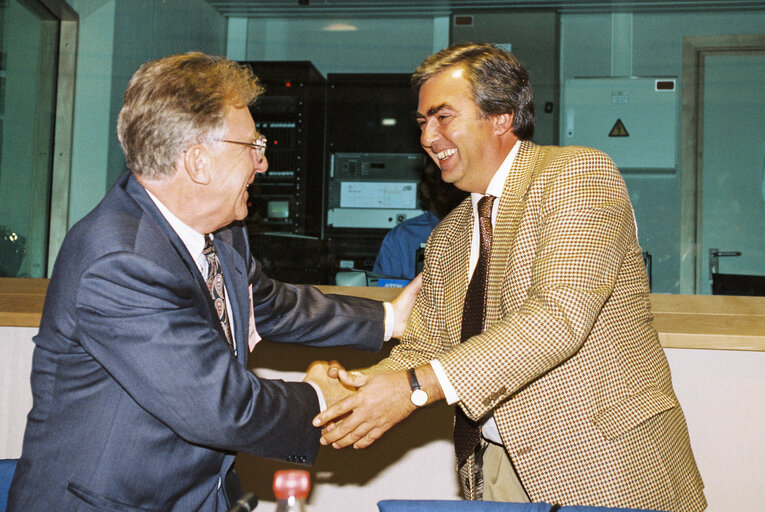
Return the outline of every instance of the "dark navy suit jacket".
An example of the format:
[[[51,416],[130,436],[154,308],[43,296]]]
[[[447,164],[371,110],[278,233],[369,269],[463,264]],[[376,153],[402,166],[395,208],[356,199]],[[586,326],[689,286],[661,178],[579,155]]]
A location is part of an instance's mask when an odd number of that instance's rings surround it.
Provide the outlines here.
[[[381,348],[385,316],[380,302],[338,296],[324,296],[316,288],[279,283],[267,277],[250,254],[246,229],[236,224],[214,234],[231,306],[238,358],[230,352],[207,289],[194,260],[137,180],[126,172],[94,210],[70,230],[62,246],[49,285],[34,354],[31,380],[34,403],[28,418],[21,458],[10,490],[8,510],[226,511],[228,503],[221,483],[239,451],[306,464],[313,463],[321,433],[310,424],[319,407],[315,391],[306,383],[259,379],[246,367],[249,306],[248,287],[251,283],[255,322],[259,333],[268,340],[320,346],[344,345],[369,350]]]

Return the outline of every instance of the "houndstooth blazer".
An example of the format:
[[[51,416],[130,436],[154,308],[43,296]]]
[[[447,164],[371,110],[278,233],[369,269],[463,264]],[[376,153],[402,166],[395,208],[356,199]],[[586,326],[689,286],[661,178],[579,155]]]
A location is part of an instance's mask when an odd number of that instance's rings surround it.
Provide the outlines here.
[[[434,230],[427,245],[422,288],[401,342],[381,364],[396,369],[413,367],[438,358],[460,398],[459,406],[475,421],[493,412],[505,447],[531,500],[568,505],[616,506],[679,512],[704,510],[703,484],[691,450],[685,419],[672,387],[668,364],[651,321],[647,279],[628,193],[620,174],[608,156],[590,148],[540,146],[523,140],[499,201],[489,272],[486,332],[459,344],[463,304],[468,282],[468,262],[473,221],[470,199],[463,202]],[[464,489],[468,498],[476,498],[471,489]]]

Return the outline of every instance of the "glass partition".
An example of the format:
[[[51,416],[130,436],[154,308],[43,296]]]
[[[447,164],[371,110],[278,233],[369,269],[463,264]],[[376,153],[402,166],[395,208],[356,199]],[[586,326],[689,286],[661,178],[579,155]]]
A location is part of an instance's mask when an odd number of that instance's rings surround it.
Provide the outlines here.
[[[97,0],[0,0],[0,276],[45,277],[67,229],[95,206],[125,165],[114,132],[122,95],[130,75],[147,59],[196,49],[245,61],[309,61],[323,74],[410,73],[427,54],[459,40],[491,41],[512,50],[529,70],[537,106],[535,142],[542,144],[582,144],[605,150],[617,162],[628,185],[654,293],[716,293],[714,280],[729,275],[748,284],[765,275],[765,166],[761,125],[764,118],[765,2],[698,1],[626,2],[631,8],[608,8],[596,2],[534,0],[522,7],[477,1],[436,8],[434,2],[335,2],[303,8],[294,2],[228,2],[221,0]],[[60,4],[71,10],[83,29],[70,48],[64,42],[70,26]],[[313,173],[328,172],[326,163],[311,161]],[[69,94],[67,115],[60,103]],[[72,107],[77,75],[77,109]],[[322,150],[332,154],[329,142]],[[70,61],[59,59],[68,52]]]
[[[0,28],[2,32],[2,60],[0,74],[0,277],[46,277],[50,194],[51,187],[59,30],[59,22],[40,2],[29,0],[5,0],[0,5]]]

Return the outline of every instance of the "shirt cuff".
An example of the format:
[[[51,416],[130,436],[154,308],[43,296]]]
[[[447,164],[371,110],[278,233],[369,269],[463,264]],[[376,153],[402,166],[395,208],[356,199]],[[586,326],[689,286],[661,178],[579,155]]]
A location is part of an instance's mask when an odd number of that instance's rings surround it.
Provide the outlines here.
[[[317,396],[319,403],[320,408],[320,412],[323,412],[327,407],[326,401],[322,392],[318,385],[310,381],[305,381],[313,387],[317,394]]]
[[[451,384],[440,361],[434,359],[429,362],[436,376],[445,398],[447,404],[451,405],[459,401],[459,398],[455,389]]]
[[[395,322],[395,315],[394,310],[392,304],[388,302],[384,302],[383,304],[385,312],[384,331],[384,337],[383,341],[387,341],[391,339],[393,333]]]

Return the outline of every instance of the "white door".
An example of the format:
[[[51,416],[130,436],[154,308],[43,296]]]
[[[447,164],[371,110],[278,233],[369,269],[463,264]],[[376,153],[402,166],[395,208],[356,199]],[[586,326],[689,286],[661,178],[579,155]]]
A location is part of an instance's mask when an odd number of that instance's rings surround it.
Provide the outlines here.
[[[710,248],[732,255],[719,257],[719,272],[727,274],[765,275],[765,50],[759,50],[729,52],[711,52],[704,55],[700,113],[700,123],[699,204],[697,234],[700,253],[696,272],[698,293],[711,294],[710,265]]]

